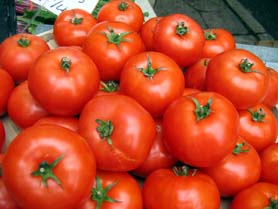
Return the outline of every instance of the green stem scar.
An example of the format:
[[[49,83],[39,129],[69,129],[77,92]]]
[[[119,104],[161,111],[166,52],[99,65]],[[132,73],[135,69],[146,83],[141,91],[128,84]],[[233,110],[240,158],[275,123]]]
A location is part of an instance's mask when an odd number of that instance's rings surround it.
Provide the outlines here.
[[[208,104],[206,104],[202,106],[200,104],[197,99],[193,98],[192,99],[192,100],[194,103],[196,107],[194,113],[195,111],[195,113],[197,120],[198,121],[199,121],[207,117],[208,117],[211,112],[211,105],[213,100],[212,99],[212,98],[209,99],[207,103]]]
[[[112,27],[108,27],[109,33],[105,32],[102,33],[106,36],[106,37],[108,41],[108,43],[111,43],[117,45],[117,47],[120,47],[120,44],[123,42],[128,42],[129,40],[124,38],[126,37],[125,36],[131,33],[129,32],[124,32],[117,34],[119,33],[115,33],[114,29]]]
[[[112,121],[109,120],[105,121],[104,121],[100,119],[96,119],[96,123],[99,125],[96,129],[99,134],[100,138],[104,140],[107,140],[108,144],[111,145],[112,145],[112,141],[111,136],[113,132],[114,127],[113,126]]]
[[[187,32],[188,34],[188,27],[186,27],[184,22],[179,22],[176,27],[176,34],[180,36],[182,36],[186,34]]]
[[[143,75],[151,79],[153,78],[153,76],[161,70],[164,70],[164,68],[158,68],[154,69],[152,66],[152,64],[151,60],[149,56],[147,56],[147,67],[145,68],[141,67],[143,68],[137,68],[139,71],[143,73]]]

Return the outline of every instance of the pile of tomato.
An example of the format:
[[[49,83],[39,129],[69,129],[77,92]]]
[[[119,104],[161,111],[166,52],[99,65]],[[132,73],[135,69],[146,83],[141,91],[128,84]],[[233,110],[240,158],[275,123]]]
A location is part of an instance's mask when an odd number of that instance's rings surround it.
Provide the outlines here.
[[[0,188],[0,209],[178,209],[220,209],[222,199],[231,199],[231,209],[278,208],[278,168],[277,119],[272,110],[278,102],[278,72],[266,65],[263,60],[248,50],[236,48],[235,40],[232,34],[223,28],[203,29],[195,20],[184,14],[172,14],[162,17],[153,17],[144,22],[144,15],[140,7],[132,0],[111,0],[101,8],[96,19],[86,11],[79,9],[63,11],[57,18],[53,27],[53,37],[58,47],[51,48],[43,38],[30,34],[16,34],[5,39],[0,46],[0,118],[8,117],[20,130],[10,144],[6,143],[4,125],[0,122],[1,169]]]

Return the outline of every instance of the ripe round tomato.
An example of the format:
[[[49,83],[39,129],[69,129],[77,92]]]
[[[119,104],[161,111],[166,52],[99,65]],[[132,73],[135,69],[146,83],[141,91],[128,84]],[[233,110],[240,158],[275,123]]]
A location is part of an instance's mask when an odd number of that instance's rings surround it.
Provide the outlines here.
[[[276,143],[268,146],[260,152],[260,156],[262,165],[261,176],[261,181],[272,183],[278,185],[278,144]]]
[[[154,49],[167,55],[174,59],[180,67],[186,67],[192,64],[198,60],[201,56],[205,40],[202,28],[197,22],[188,16],[184,14],[169,14],[171,15],[164,16],[156,25],[153,37],[153,41]]]
[[[0,118],[0,152],[1,152],[5,143],[6,139],[6,134],[4,125],[2,120]]]
[[[202,57],[205,58],[212,58],[218,54],[223,53],[221,52],[227,51],[231,49],[235,49],[236,45],[235,39],[233,35],[228,31],[226,29],[220,28],[213,28],[211,29],[206,29],[204,30],[205,38],[205,42],[202,53]]]
[[[273,69],[274,68],[267,67],[268,71],[270,75],[270,79],[269,84],[268,86],[266,95],[263,100],[262,103],[270,108],[273,108],[277,103],[278,105],[278,87],[277,89],[278,83],[278,72]]]
[[[124,65],[129,58],[141,52],[145,51],[145,47],[143,42],[139,34],[132,29],[128,24],[120,22],[110,21],[106,21],[97,24],[93,27],[84,43],[83,51],[90,56],[99,69],[101,80],[105,81],[110,80],[119,80],[121,71]]]
[[[217,187],[211,178],[205,174],[198,172],[194,173],[188,172],[187,167],[182,167],[174,170],[168,169],[159,169],[150,174],[146,179],[144,183],[142,193],[143,193],[144,209],[178,209],[183,208],[206,209],[220,209],[220,196]]]
[[[278,203],[278,186],[274,184],[263,182],[259,182],[243,190],[236,195],[232,201],[230,209],[267,209],[276,208]]]
[[[166,146],[174,157],[186,164],[196,167],[206,167],[215,165],[217,163],[230,153],[231,153],[236,143],[239,129],[239,117],[237,111],[230,101],[218,93],[212,92],[201,92],[178,98],[172,102],[167,108],[163,116],[163,120],[162,129]]]
[[[78,209],[94,209],[98,208],[105,209],[143,209],[143,203],[141,189],[138,183],[133,176],[126,172],[119,172],[101,171],[97,171],[95,183],[93,189],[92,187],[90,198]]]
[[[93,185],[96,172],[95,158],[85,139],[78,134],[65,128],[55,125],[40,125],[27,128],[20,132],[13,140],[9,146],[4,157],[2,170],[4,182],[8,191],[15,200],[20,208],[37,209],[76,209],[88,196]]]
[[[278,129],[277,122],[275,117],[271,110],[266,106],[262,104],[258,104],[253,107],[248,109],[249,110],[241,110],[239,111],[240,123],[239,135],[241,136],[259,152],[263,149],[271,144],[275,143],[276,137],[277,137]]]
[[[87,55],[81,51],[72,47],[57,47],[59,48],[53,49],[41,56],[30,70],[28,77],[28,86],[31,93],[36,100],[51,114],[62,116],[71,116],[79,114],[86,102],[94,96],[98,90],[100,81],[99,74],[97,67]]]
[[[6,112],[7,105],[8,99],[11,93],[14,88],[15,85],[12,77],[8,72],[4,70],[0,67],[0,116],[4,115]]]
[[[127,96],[118,94],[113,94],[111,95],[104,95],[96,96],[87,103],[80,115],[79,122],[79,132],[88,142],[95,155],[98,169],[113,171],[130,171],[140,166],[148,156],[155,137],[156,132],[154,119],[152,117],[136,100]]]
[[[97,23],[96,19],[88,12],[82,9],[74,8],[76,9],[65,10],[60,13],[57,17],[54,23],[53,28],[53,35],[54,39],[59,46],[83,46],[83,43],[86,38],[88,33],[93,26]]]
[[[50,114],[34,99],[34,98],[31,94],[28,87],[28,82],[29,81],[25,80],[15,87],[11,93],[9,99],[8,98],[7,111],[10,118],[18,127],[23,129],[28,127],[32,125],[38,120],[43,117],[44,117]]]
[[[210,176],[215,182],[219,190],[222,197],[231,197],[235,195],[242,190],[252,185],[258,181],[260,177],[261,167],[261,162],[260,157],[258,153],[253,146],[247,143],[243,138],[239,138],[237,143],[235,146],[233,151],[220,162],[213,166],[202,169],[202,171]]]
[[[233,50],[226,51],[218,55],[211,59],[208,65],[206,75],[206,85],[208,91],[214,91],[219,93],[226,97],[234,104],[237,109],[246,109],[255,105],[261,102],[266,94],[269,82],[269,73],[268,73],[265,65],[261,59],[251,52],[247,50],[241,49],[231,49]]]
[[[30,69],[38,57],[45,52],[49,50],[49,45],[48,47],[47,42],[40,37],[32,34],[19,33],[21,34],[16,34],[9,37],[4,40],[1,45],[0,50],[0,66],[10,74],[15,82],[18,83],[23,81],[27,79],[28,73]]]
[[[162,116],[167,106],[175,99],[181,96],[183,92],[184,88],[184,77],[182,72],[179,66],[169,57],[159,52],[147,51],[136,55],[129,59],[123,67],[120,79],[120,92],[131,97],[135,99],[147,110],[155,117]]]
[[[125,23],[129,25],[133,28],[134,31],[139,32],[143,24],[144,20],[144,16],[143,12],[141,8],[138,4],[133,1],[123,0],[114,0],[108,2],[103,6],[101,8],[98,13],[97,20],[98,22],[109,21],[117,21]]]

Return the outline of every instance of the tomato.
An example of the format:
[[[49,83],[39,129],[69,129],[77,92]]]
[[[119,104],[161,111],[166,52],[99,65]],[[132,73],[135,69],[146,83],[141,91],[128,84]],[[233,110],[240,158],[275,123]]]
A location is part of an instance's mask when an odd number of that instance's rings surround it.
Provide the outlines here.
[[[277,103],[278,105],[278,87],[277,89],[278,83],[278,72],[273,69],[274,68],[267,67],[268,71],[270,75],[270,79],[269,84],[268,86],[266,95],[263,100],[262,103],[270,108],[273,108]]]
[[[239,112],[240,122],[240,126],[239,135],[243,137],[247,142],[254,146],[255,149],[259,152],[266,147],[275,142],[277,135],[277,129],[278,131],[277,123],[276,119],[271,110],[266,106],[262,104],[258,104],[253,107],[248,109],[249,110],[240,110]]]
[[[97,168],[102,170],[117,171],[130,171],[140,166],[147,157],[153,143],[156,132],[155,123],[151,115],[135,100],[124,95],[116,94],[110,95],[102,95],[92,98],[85,106],[80,115],[79,122],[79,132],[88,142],[96,157]]]
[[[0,118],[0,152],[2,150],[6,140],[6,133],[4,125],[2,120]]]
[[[110,21],[106,21],[96,24],[91,30],[87,38],[84,43],[83,50],[87,54],[88,54],[98,67],[100,74],[101,80],[105,81],[110,80],[119,80],[121,71],[126,61],[131,57],[141,52],[145,51],[145,47],[143,42],[139,34],[132,29],[128,24],[120,22]]]
[[[143,24],[140,31],[140,35],[146,47],[147,51],[151,51],[154,50],[153,43],[153,41],[154,31],[157,24],[163,17],[152,17],[145,22]]]
[[[208,64],[210,59],[208,58],[201,58],[196,62],[188,67],[186,69],[184,73],[185,81],[185,87],[190,88],[195,88],[203,91],[206,90],[206,81],[205,76],[206,78],[206,72]]]
[[[60,13],[57,17],[54,23],[53,28],[53,37],[56,43],[60,46],[81,46],[82,48],[83,43],[86,38],[88,33],[93,26],[97,23],[96,19],[88,12],[82,9],[74,8],[76,9],[65,10]]]
[[[182,67],[186,67],[192,64],[198,60],[201,56],[201,55],[205,40],[202,28],[197,22],[188,16],[184,14],[169,14],[171,15],[164,16],[157,24],[154,31],[153,40],[154,50],[164,53],[172,58]]]
[[[51,114],[62,116],[71,116],[79,114],[86,102],[94,96],[98,90],[100,81],[99,74],[97,67],[87,55],[81,51],[72,47],[59,47],[48,52],[41,56],[30,70],[28,77],[28,86],[31,93],[36,100]]]
[[[46,116],[41,118],[34,123],[34,125],[48,124],[52,124],[59,125],[75,132],[78,132],[78,124],[79,122],[77,117],[71,117],[53,116]]]
[[[129,25],[133,28],[134,31],[139,32],[143,24],[144,20],[144,16],[143,12],[141,8],[138,4],[133,1],[123,0],[114,0],[108,2],[103,6],[101,8],[98,13],[97,20],[98,22],[109,21],[117,21],[125,23]]]
[[[13,140],[9,146],[4,157],[2,170],[3,174],[3,180],[8,191],[18,204],[20,208],[37,209],[75,209],[87,198],[94,181],[96,170],[95,158],[85,139],[78,134],[65,128],[55,125],[39,125],[27,128],[20,132]]]
[[[26,128],[32,125],[38,120],[43,117],[44,117],[50,114],[34,99],[34,98],[30,92],[28,86],[28,82],[29,81],[25,80],[15,87],[11,93],[9,99],[8,98],[7,111],[9,116],[12,121],[20,128]]]
[[[260,152],[260,156],[262,165],[261,174],[261,181],[269,182],[270,183],[277,184],[278,186],[278,144],[276,143],[271,145],[270,145],[265,148]]]
[[[40,37],[32,34],[19,33],[21,34],[16,34],[9,37],[4,40],[1,45],[0,50],[0,66],[10,74],[15,82],[18,83],[23,81],[27,79],[28,73],[30,69],[38,57],[45,52],[49,50],[49,45],[48,47],[47,42]]]
[[[220,209],[220,197],[219,192],[215,184],[210,177],[206,175],[199,172],[193,173],[193,174],[187,171],[188,168],[182,167],[174,170],[168,169],[159,169],[150,174],[146,179],[143,186],[143,198],[145,209],[178,209],[183,208],[206,209]]]
[[[94,209],[98,208],[105,209],[143,209],[143,202],[142,198],[141,189],[138,183],[133,176],[126,172],[117,172],[101,171],[97,171],[95,183],[92,189],[90,197],[79,209]]]
[[[175,99],[181,96],[183,92],[184,88],[184,77],[182,72],[179,66],[169,57],[159,52],[154,52],[146,51],[148,52],[143,52],[134,56],[128,60],[122,70],[120,81],[120,92],[131,97],[135,99],[147,110],[155,117],[162,116],[167,106]]]
[[[4,115],[6,112],[7,105],[8,99],[11,93],[14,88],[15,85],[12,77],[8,72],[4,70],[0,67],[0,116]]]
[[[202,92],[198,89],[192,88],[186,88],[188,87],[184,88],[183,95],[183,96],[187,96],[193,94]]]
[[[274,184],[263,182],[259,182],[243,190],[236,195],[232,201],[230,209],[260,209],[265,208],[263,209],[272,208],[277,208],[278,202],[278,186]]]
[[[163,117],[162,129],[166,146],[174,157],[186,164],[196,167],[206,167],[215,165],[217,163],[230,153],[231,153],[236,143],[239,130],[239,117],[237,111],[230,101],[218,93],[212,92],[201,92],[178,98],[167,107]]]
[[[269,73],[268,73],[265,65],[261,59],[251,52],[247,50],[241,49],[231,49],[233,50],[226,51],[218,55],[211,59],[208,65],[206,75],[206,85],[208,91],[214,91],[219,93],[226,97],[234,104],[237,109],[246,109],[255,105],[261,102],[266,94],[268,86],[269,80]]]
[[[231,49],[235,49],[236,45],[235,39],[231,32],[230,32],[223,28],[214,28],[210,29],[206,29],[204,30],[205,38],[205,42],[202,53],[202,57],[205,58],[211,58],[225,51],[227,51]]]
[[[151,173],[156,170],[162,168],[172,168],[177,161],[168,151],[165,146],[164,143],[162,132],[162,121],[161,119],[157,119],[155,120],[156,124],[156,136],[155,138],[151,149],[146,160],[145,160],[143,164],[131,172],[134,174],[141,177],[146,177]]]
[[[200,170],[210,176],[215,182],[219,190],[222,197],[231,197],[235,195],[242,190],[258,182],[260,178],[261,168],[261,162],[259,154],[253,146],[247,143],[244,139],[239,137],[236,145],[235,146],[233,151],[220,162],[213,166],[202,169]]]

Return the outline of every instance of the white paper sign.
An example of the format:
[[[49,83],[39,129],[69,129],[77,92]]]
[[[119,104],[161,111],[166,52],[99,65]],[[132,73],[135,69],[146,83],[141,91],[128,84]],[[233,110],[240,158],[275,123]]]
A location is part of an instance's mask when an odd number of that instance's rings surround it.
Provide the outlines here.
[[[99,0],[30,0],[33,2],[44,7],[45,8],[57,15],[59,15],[62,11],[71,9],[78,8],[83,9],[90,13],[92,12],[96,5],[98,1]]]

